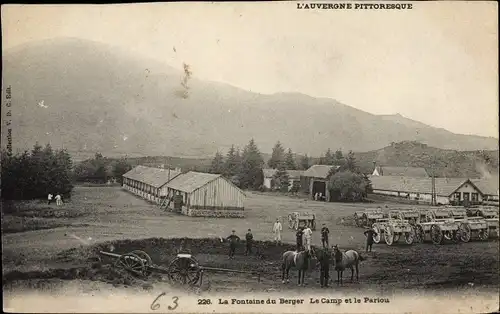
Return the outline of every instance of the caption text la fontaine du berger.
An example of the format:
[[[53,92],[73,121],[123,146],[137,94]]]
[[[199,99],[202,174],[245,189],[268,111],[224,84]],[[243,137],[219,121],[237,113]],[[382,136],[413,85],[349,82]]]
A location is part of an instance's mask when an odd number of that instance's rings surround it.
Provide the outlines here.
[[[333,3],[297,3],[297,9],[304,9],[308,10],[312,9],[317,10],[409,10],[413,9],[413,5],[410,3],[344,3],[337,2]]]

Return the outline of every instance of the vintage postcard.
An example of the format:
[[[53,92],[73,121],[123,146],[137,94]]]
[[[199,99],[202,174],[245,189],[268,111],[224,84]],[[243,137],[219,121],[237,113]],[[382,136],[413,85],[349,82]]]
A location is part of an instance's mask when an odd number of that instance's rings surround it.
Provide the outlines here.
[[[180,2],[92,5],[2,5],[1,183],[3,307],[7,312],[126,313],[491,313],[499,310],[498,3],[491,1],[418,1],[302,1],[294,2]]]

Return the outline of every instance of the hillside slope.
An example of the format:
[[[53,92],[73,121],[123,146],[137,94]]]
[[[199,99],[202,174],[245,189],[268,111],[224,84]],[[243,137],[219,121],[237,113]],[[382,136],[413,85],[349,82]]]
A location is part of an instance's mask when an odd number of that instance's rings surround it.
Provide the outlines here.
[[[196,80],[196,69],[192,69],[193,78],[188,81],[188,98],[179,97],[183,72],[156,61],[128,54],[119,49],[100,43],[76,39],[56,39],[23,45],[4,52],[4,84],[12,86],[13,104],[13,147],[23,149],[31,146],[37,141],[43,144],[50,141],[56,147],[64,146],[74,155],[92,156],[97,150],[108,156],[131,155],[137,156],[160,155],[202,157],[212,156],[218,148],[225,151],[233,144],[242,147],[253,137],[262,152],[270,152],[277,139],[297,152],[320,156],[327,148],[360,151],[370,151],[402,140],[418,140],[434,147],[459,150],[498,149],[498,139],[475,136],[459,135],[398,116],[378,116],[355,109],[331,99],[317,98],[295,93],[281,93],[266,95],[249,92],[226,84]]]
[[[499,151],[465,151],[445,150],[410,141],[405,141],[385,147],[381,149],[363,153],[357,153],[356,157],[360,166],[365,173],[373,172],[374,164],[383,166],[418,167],[422,167],[426,169],[428,173],[432,173],[433,169],[436,176],[443,177],[454,177],[485,178],[491,175],[498,175],[499,171]]]

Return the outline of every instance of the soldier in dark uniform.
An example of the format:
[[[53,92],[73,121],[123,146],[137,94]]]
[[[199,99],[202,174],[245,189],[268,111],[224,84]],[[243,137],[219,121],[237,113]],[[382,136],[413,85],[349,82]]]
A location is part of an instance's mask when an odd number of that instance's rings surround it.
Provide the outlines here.
[[[318,257],[318,261],[320,264],[320,284],[322,288],[327,287],[328,287],[329,277],[329,272],[331,260],[331,251],[330,251],[327,246],[325,249],[324,247]]]
[[[232,259],[234,258],[235,252],[235,251],[237,244],[240,240],[240,238],[235,234],[235,230],[232,230],[232,234],[226,238],[229,240],[229,258]]]
[[[250,228],[249,230],[248,228],[248,232],[247,232],[245,237],[246,239],[246,246],[245,255],[251,254],[252,252],[253,239],[253,235]]]
[[[369,229],[365,231],[364,234],[367,238],[366,247],[366,252],[371,252],[372,248],[373,240],[373,238],[378,235],[377,234],[372,228],[366,228]]]
[[[321,230],[321,238],[322,244],[324,248],[328,248],[329,242],[329,238],[328,240],[329,234],[329,230],[324,223],[323,226]]]
[[[301,227],[299,227],[296,233],[296,250],[297,252],[302,250],[303,244],[303,228]]]

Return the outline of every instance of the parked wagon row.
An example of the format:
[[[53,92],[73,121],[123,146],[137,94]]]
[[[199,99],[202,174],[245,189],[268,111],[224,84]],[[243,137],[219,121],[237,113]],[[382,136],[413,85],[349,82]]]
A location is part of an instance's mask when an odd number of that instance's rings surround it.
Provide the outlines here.
[[[484,241],[488,239],[492,236],[499,238],[499,226],[498,209],[492,208],[482,208],[476,211],[474,216],[470,215],[465,208],[455,207],[441,207],[419,210],[392,210],[385,214],[379,209],[375,210],[366,210],[362,212],[356,212],[354,216],[357,226],[369,226],[373,228],[377,235],[373,238],[375,243],[379,243],[383,240],[388,246],[398,242],[403,237],[405,244],[421,243],[425,241],[430,241],[435,244],[441,244],[447,242],[457,243],[458,242],[468,242],[474,238]]]

